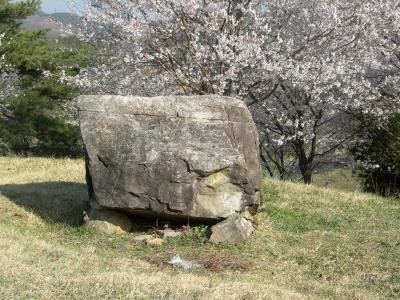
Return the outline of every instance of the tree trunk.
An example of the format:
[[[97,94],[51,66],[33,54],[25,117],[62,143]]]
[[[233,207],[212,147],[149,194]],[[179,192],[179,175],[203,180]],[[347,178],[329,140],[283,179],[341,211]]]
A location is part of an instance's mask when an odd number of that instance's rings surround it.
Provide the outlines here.
[[[304,172],[302,172],[303,179],[305,184],[311,184],[312,178],[312,172],[311,168],[307,168]]]
[[[312,165],[313,157],[310,159],[306,154],[304,143],[302,141],[300,142],[299,142],[294,145],[296,150],[297,155],[299,162],[299,168],[303,178],[304,183],[307,184],[311,184],[312,178],[312,169],[313,171]]]

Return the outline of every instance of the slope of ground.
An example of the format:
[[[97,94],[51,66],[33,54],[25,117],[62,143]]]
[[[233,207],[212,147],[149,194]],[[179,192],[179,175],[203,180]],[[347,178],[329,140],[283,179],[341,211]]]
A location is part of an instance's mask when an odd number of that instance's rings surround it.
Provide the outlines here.
[[[258,216],[258,231],[246,245],[214,246],[204,242],[203,228],[197,228],[186,238],[169,242],[158,249],[132,243],[132,234],[106,236],[83,230],[79,224],[87,196],[84,181],[84,163],[80,160],[65,160],[34,158],[0,158],[0,299],[232,299],[319,299],[323,298],[340,299],[371,299],[398,298],[400,291],[400,219],[399,202],[357,192],[344,192],[286,182],[265,180],[266,209]],[[190,272],[174,269],[161,263],[177,254],[185,258],[202,261],[206,268]]]

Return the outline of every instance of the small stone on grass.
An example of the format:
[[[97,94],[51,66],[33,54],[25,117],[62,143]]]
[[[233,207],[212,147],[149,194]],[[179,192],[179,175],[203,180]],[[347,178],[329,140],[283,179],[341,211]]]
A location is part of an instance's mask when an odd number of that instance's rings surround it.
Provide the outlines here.
[[[133,238],[134,241],[139,243],[142,242],[147,242],[149,240],[154,239],[154,236],[152,235],[138,235]]]
[[[163,239],[159,238],[155,238],[147,240],[146,239],[146,244],[150,246],[162,246],[164,241]]]
[[[216,244],[227,242],[230,243],[243,243],[247,241],[250,237],[254,230],[252,222],[241,216],[236,214],[230,216],[224,221],[215,225],[211,229],[212,233],[210,238],[210,242]]]
[[[178,231],[169,230],[165,230],[165,231],[160,232],[160,235],[164,240],[169,239],[178,238],[183,236],[183,233]]]

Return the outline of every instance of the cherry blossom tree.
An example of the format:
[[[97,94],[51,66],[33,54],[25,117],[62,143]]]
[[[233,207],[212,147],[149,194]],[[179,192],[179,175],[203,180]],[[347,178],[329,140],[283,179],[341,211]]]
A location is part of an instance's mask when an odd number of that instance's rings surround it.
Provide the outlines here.
[[[263,149],[268,153],[267,160],[287,164],[287,151],[293,154],[305,182],[309,183],[318,158],[339,150],[352,136],[344,125],[349,124],[343,115],[347,111],[361,111],[375,114],[383,119],[389,106],[381,105],[377,99],[382,99],[382,86],[386,84],[398,88],[398,64],[392,58],[398,54],[398,43],[392,42],[399,29],[399,3],[394,0],[322,0],[224,0],[216,1],[190,0],[88,0],[83,10],[76,1],[70,0],[76,12],[81,13],[85,26],[75,33],[82,39],[99,47],[98,67],[85,70],[76,78],[64,78],[95,92],[148,95],[171,94],[217,94],[241,98],[248,104],[260,129]],[[385,73],[383,80],[375,80],[368,75]],[[397,107],[398,98],[394,97],[391,103]]]

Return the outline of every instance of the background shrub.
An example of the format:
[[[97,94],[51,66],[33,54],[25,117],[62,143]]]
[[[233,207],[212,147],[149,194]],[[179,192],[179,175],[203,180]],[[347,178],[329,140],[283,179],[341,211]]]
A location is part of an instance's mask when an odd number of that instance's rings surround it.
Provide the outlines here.
[[[400,115],[396,115],[390,119],[387,125],[383,126],[377,122],[369,121],[369,126],[365,126],[364,130],[352,152],[355,159],[361,163],[359,167],[360,175],[363,180],[364,187],[366,191],[374,192],[380,195],[400,198]]]

